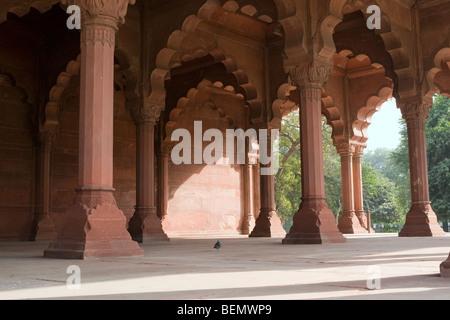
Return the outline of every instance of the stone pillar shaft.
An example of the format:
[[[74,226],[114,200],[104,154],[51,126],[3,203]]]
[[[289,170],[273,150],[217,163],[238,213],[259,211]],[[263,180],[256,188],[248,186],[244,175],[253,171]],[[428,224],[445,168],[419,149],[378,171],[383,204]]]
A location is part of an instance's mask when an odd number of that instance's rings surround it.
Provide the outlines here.
[[[428,168],[426,146],[426,139],[425,130],[426,118],[407,120],[407,126],[409,149],[409,154],[411,177],[411,191],[412,205],[426,205],[430,204],[430,200],[428,188]]]
[[[354,234],[354,226],[356,217],[354,207],[354,199],[353,176],[353,156],[352,152],[347,150],[341,152],[341,161],[342,193],[342,200],[343,212],[342,216],[339,221],[338,227],[341,232],[345,234]]]
[[[356,152],[353,156],[353,177],[354,199],[354,209],[357,216],[361,221],[361,215],[364,215],[363,187],[362,166],[362,152]]]
[[[269,164],[261,164],[260,169],[260,178],[259,182],[260,190],[260,212],[255,222],[255,226],[249,237],[262,237],[283,236],[285,233],[281,221],[277,215],[276,211],[275,192],[275,187],[273,171],[274,159],[270,153],[271,163]],[[260,139],[267,139],[267,150],[263,152],[272,153],[272,137],[271,130],[268,130],[268,134],[267,137],[260,137]],[[267,173],[271,172],[271,174]]]
[[[113,189],[113,140],[114,104],[113,100],[114,92],[113,82],[114,76],[114,58],[115,36],[116,30],[112,27],[93,23],[84,25],[82,32],[81,53],[81,78],[80,115],[79,172],[79,188],[92,188]]]
[[[154,138],[156,116],[152,117],[150,112],[146,112],[146,106],[138,112],[136,124],[137,128],[137,188],[136,211],[129,224],[129,230],[134,240],[139,242],[154,241],[165,241],[169,240],[162,227],[161,219],[158,215],[155,201],[156,195],[155,162],[155,147]]]
[[[440,269],[441,277],[446,278],[450,278],[450,254],[448,258],[446,261],[445,261],[440,265]]]
[[[326,204],[323,160],[322,119],[321,104],[322,88],[327,79],[329,68],[322,66],[309,65],[302,68],[298,67],[292,71],[291,76],[299,90],[300,102],[301,153],[302,165],[302,201],[299,210],[294,217],[294,223],[289,233],[282,242],[286,244],[320,244],[328,242],[341,243],[346,241],[335,224],[335,217]]]
[[[354,215],[355,210],[354,207],[354,191],[353,184],[354,180],[353,173],[353,154],[350,152],[341,154],[341,164],[342,184],[343,210],[344,214],[347,213]]]
[[[38,212],[35,218],[33,236],[35,241],[47,241],[54,240],[56,236],[56,232],[53,221],[51,220],[50,213],[50,181],[51,153],[52,145],[55,138],[55,133],[48,131],[42,131],[40,134],[40,141],[39,174],[39,187],[38,194],[39,200]]]
[[[372,229],[369,230],[368,222],[368,218],[365,213],[364,208],[363,186],[362,167],[362,161],[363,151],[361,147],[357,147],[355,152],[353,156],[353,177],[354,199],[354,205],[355,213],[359,221],[359,226],[362,228],[358,228],[354,231],[357,233],[374,233],[376,232]]]
[[[253,217],[253,192],[254,188],[253,177],[253,166],[249,164],[243,165],[244,179],[244,216],[242,228],[242,234],[250,234],[251,229],[251,225]]]
[[[137,144],[138,162],[137,187],[137,208],[155,208],[155,188],[154,184],[155,178],[155,164],[154,141],[154,137],[155,123],[150,121],[148,122],[142,122],[137,124]]]
[[[406,103],[399,103],[403,116],[407,123],[411,186],[411,199],[412,201],[411,208],[407,216],[405,225],[399,235],[402,237],[433,236],[441,236],[445,234],[437,221],[437,217],[431,206],[429,194],[428,173],[425,126],[431,106],[426,104],[421,101],[415,101]]]
[[[159,154],[159,180],[158,178],[159,184],[158,188],[159,192],[159,205],[160,207],[159,214],[162,220],[166,217],[168,213],[169,191],[169,153],[164,151]]]
[[[359,234],[368,232],[366,228],[367,222],[364,226],[361,221],[362,199],[362,183],[361,160],[361,155],[356,156],[356,147],[350,143],[338,146],[338,150],[341,156],[342,189],[343,209],[343,214],[339,221],[338,227],[341,232],[345,234]],[[362,216],[364,216],[364,212],[362,210]],[[356,209],[356,208],[358,208],[358,215]]]
[[[126,229],[126,218],[121,210],[117,206],[113,193],[113,166],[114,68],[115,35],[118,29],[119,22],[125,15],[129,0],[121,0],[114,2],[95,2],[83,0],[64,2],[79,5],[82,11],[81,50],[81,67],[79,145],[79,163],[77,196],[73,204],[64,215],[62,223],[56,239],[44,253],[44,257],[53,258],[78,259],[95,258],[109,256],[132,256],[140,255],[144,253],[132,239]]]

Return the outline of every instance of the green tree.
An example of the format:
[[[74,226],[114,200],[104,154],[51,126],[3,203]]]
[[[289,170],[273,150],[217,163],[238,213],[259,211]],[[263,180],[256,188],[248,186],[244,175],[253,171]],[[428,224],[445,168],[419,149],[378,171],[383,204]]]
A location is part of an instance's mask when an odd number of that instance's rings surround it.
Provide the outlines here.
[[[279,147],[280,151],[279,170],[275,174],[275,192],[277,212],[284,225],[285,229],[289,230],[292,224],[292,220],[294,215],[299,209],[301,197],[301,166],[300,143],[299,112],[294,112],[282,121],[282,131],[280,132]]]
[[[368,164],[378,173],[383,175],[392,181],[396,179],[399,173],[397,168],[391,156],[392,150],[384,148],[380,148],[375,150],[366,152],[364,155],[363,160]]]
[[[444,223],[444,229],[450,218],[450,195],[448,191],[450,187],[450,99],[442,96],[437,96],[430,113],[426,126],[428,165],[430,197],[433,209],[437,215],[439,220]],[[409,156],[407,129],[406,122],[402,120],[401,125],[401,139],[399,147],[392,152],[390,156],[394,170],[398,174],[394,177],[390,177],[397,187],[397,202],[402,211],[408,211],[410,204]]]
[[[301,164],[300,141],[299,112],[294,112],[283,120],[279,143],[280,151],[280,168],[275,174],[275,193],[278,213],[284,224],[286,231],[291,227],[294,214],[298,211],[301,199]],[[390,153],[386,152],[383,157],[376,161],[380,164],[374,164],[378,171],[372,168],[368,162],[363,162],[363,181],[365,204],[366,209],[371,211],[373,215],[373,222],[384,225],[386,232],[398,231],[398,226],[404,219],[406,209],[399,209],[398,192],[395,182],[382,173],[393,171],[387,175],[400,180],[410,175],[403,173],[399,174],[399,168],[393,168],[394,162],[390,157]],[[323,141],[324,167],[326,200],[329,207],[338,219],[342,213],[341,176],[341,170],[340,157],[333,144],[332,137],[332,128],[326,124],[326,120],[324,118],[322,123]]]
[[[332,139],[332,127],[326,124],[326,119],[324,118],[322,123],[323,141],[324,169],[325,187],[326,201],[328,206],[338,219],[342,213],[342,190],[341,167],[341,163],[340,156],[337,152]]]
[[[282,128],[279,145],[280,153],[280,164],[278,172],[275,173],[275,192],[277,207],[277,212],[284,224],[286,231],[291,227],[294,214],[298,211],[302,195],[301,190],[301,165],[299,111],[292,113],[282,121]],[[331,136],[332,130],[327,124],[324,118],[322,122],[325,181],[325,187],[328,206],[334,213],[338,217],[342,210],[341,205],[341,182],[340,159],[333,144]]]
[[[374,151],[370,151],[365,154],[363,158],[364,162],[371,166],[377,174],[388,179],[389,181],[393,183],[395,197],[394,202],[399,214],[406,216],[410,206],[410,183],[409,168],[408,151],[406,131],[402,120],[401,124],[402,128],[401,141],[399,146],[396,150],[382,149],[378,149]],[[401,164],[398,164],[395,159],[401,159]]]
[[[396,200],[396,188],[393,182],[382,174],[375,171],[366,161],[362,163],[363,182],[364,204],[365,209],[370,211],[372,215],[372,224],[382,225],[384,227],[376,231],[389,232],[399,232],[399,227],[404,221],[405,215],[399,210],[397,201]]]
[[[287,231],[291,227],[294,214],[298,211],[302,195],[301,190],[301,164],[300,141],[299,111],[292,113],[282,121],[282,130],[280,134],[280,166],[278,172],[275,173],[275,194],[278,214],[283,222]],[[337,217],[342,212],[341,183],[341,173],[340,158],[334,146],[331,136],[332,130],[327,124],[324,118],[322,124],[325,183],[325,192],[328,206]]]
[[[427,138],[429,178],[430,199],[432,203],[432,206],[440,221],[444,223],[444,227],[448,232],[448,222],[450,218],[450,127],[450,99],[443,96],[437,96],[430,112],[429,118],[426,125],[426,134]]]
[[[406,121],[402,119],[399,121],[400,129],[400,137],[401,137],[399,145],[395,150],[393,150],[386,161],[389,163],[391,168],[389,178],[395,184],[396,190],[396,201],[398,209],[405,217],[411,207],[411,188],[410,181],[409,158],[409,148]]]

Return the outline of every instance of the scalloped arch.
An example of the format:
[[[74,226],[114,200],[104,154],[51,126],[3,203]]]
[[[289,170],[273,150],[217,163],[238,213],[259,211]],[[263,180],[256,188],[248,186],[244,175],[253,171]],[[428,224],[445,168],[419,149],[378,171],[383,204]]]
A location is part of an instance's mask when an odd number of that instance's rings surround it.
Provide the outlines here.
[[[368,129],[372,122],[372,118],[374,114],[380,110],[383,104],[389,101],[393,98],[393,89],[390,87],[383,87],[379,92],[377,96],[373,96],[368,99],[365,107],[360,109],[357,115],[357,119],[352,124],[352,128],[354,136],[352,137],[352,141],[358,143],[362,145],[366,145],[369,138],[368,133]]]
[[[329,8],[330,14],[322,23],[321,28],[321,32],[323,40],[323,47],[320,54],[325,57],[331,59],[331,55],[335,53],[336,49],[334,44],[333,35],[335,27],[342,22],[345,14],[360,10],[367,19],[370,15],[366,13],[369,5],[377,5],[381,8],[382,14],[382,29],[375,32],[383,39],[386,50],[393,60],[394,70],[398,77],[399,83],[405,84],[410,83],[410,79],[414,78],[413,72],[410,68],[410,63],[408,54],[406,50],[403,46],[399,35],[391,27],[388,8],[383,7],[384,3],[380,4],[373,0],[331,0]],[[405,91],[411,88],[403,88]]]
[[[214,12],[225,15],[227,11],[223,9],[219,2],[215,0],[209,0],[200,8],[198,14],[187,17],[184,22],[181,30],[174,31],[169,37],[166,47],[161,50],[157,57],[156,66],[151,75],[151,82],[152,90],[147,99],[149,104],[157,106],[163,111],[165,108],[167,93],[166,88],[166,81],[170,80],[172,70],[194,60],[208,57],[212,58],[213,62],[222,64],[226,73],[233,76],[238,86],[237,91],[243,95],[250,110],[250,119],[252,124],[257,128],[262,127],[264,122],[263,115],[262,104],[258,97],[255,85],[249,82],[248,76],[245,71],[237,68],[234,60],[226,55],[218,46],[217,42],[214,37],[203,32],[200,27]]]
[[[332,97],[327,95],[325,88],[322,93],[322,112],[323,116],[327,119],[327,124],[332,127],[332,136],[335,146],[342,142],[345,142],[343,138],[345,131],[345,123],[342,116],[341,112],[337,106],[336,106],[334,101]]]
[[[44,109],[44,113],[45,117],[42,129],[42,131],[47,131],[56,132],[59,126],[59,114],[61,105],[63,102],[63,98],[64,94],[69,86],[72,78],[80,75],[81,63],[81,57],[82,56],[78,55],[77,59],[69,62],[67,66],[65,71],[61,72],[57,79],[56,83],[50,91],[49,96],[49,100]]]
[[[35,9],[42,13],[44,13],[52,8],[52,6],[60,2],[60,0],[27,0],[29,1],[24,0],[20,1],[14,0],[6,0],[6,4],[3,5],[0,12],[0,24],[7,20],[7,14],[12,13],[20,17],[21,17],[29,13],[31,8]]]
[[[37,123],[35,115],[34,105],[29,101],[29,97],[27,91],[21,86],[16,82],[15,76],[9,73],[4,70],[0,69],[0,85],[8,87],[13,88],[17,95],[8,94],[7,99],[17,99],[23,103],[28,110],[28,114],[32,130],[33,131],[37,131]],[[37,138],[34,135],[33,139]]]
[[[233,93],[238,97],[244,100],[244,96],[242,94],[236,93],[235,88],[231,86],[226,86],[220,82],[214,82],[204,79],[195,88],[191,88],[185,97],[183,97],[178,100],[177,107],[171,111],[168,122],[165,127],[166,134],[166,138],[165,143],[171,145],[171,136],[173,132],[177,129],[184,128],[180,123],[182,122],[186,111],[191,106],[196,104],[196,98],[200,91],[205,88],[210,87],[218,88]],[[231,115],[227,114],[226,110],[223,109],[212,104],[208,104],[212,111],[216,116],[218,120],[226,122],[231,128],[234,126],[234,121]]]
[[[428,71],[427,75],[427,79],[429,87],[429,90],[425,97],[431,105],[434,94],[441,94],[450,97],[450,47],[447,47],[440,50],[436,55],[434,59],[434,63],[435,67]]]
[[[29,98],[27,91],[17,83],[14,75],[5,71],[5,70],[0,69],[0,84],[7,86],[9,86],[15,88],[18,92],[20,96],[20,100],[24,103],[28,105],[30,109],[31,112],[33,108],[33,106],[29,101],[28,102]]]
[[[325,88],[322,93],[322,113],[327,118],[328,124],[332,126],[333,130],[333,139],[336,146],[342,143],[352,142],[365,147],[368,139],[368,134],[367,130],[371,124],[373,115],[379,110],[383,104],[393,98],[393,81],[380,75],[371,82],[371,91],[367,92],[357,100],[352,102],[359,106],[356,110],[352,109],[341,110],[335,103],[332,96],[327,93]],[[381,70],[382,66],[371,62],[370,58],[366,55],[359,55],[354,57],[352,51],[344,50],[338,54],[335,54],[334,62],[335,68],[339,69],[338,74],[365,69]],[[349,137],[351,141],[347,141]]]
[[[55,85],[51,89],[49,95],[49,100],[44,109],[44,120],[41,130],[44,131],[56,132],[59,127],[59,115],[61,106],[63,103],[64,96],[73,78],[80,76],[81,66],[81,55],[79,54],[75,60],[71,60],[68,64],[65,71],[61,72],[58,77]],[[117,70],[119,74],[126,78],[126,90],[124,90],[125,97],[129,102],[138,98],[135,92],[135,89],[137,82],[135,74],[131,69],[130,60],[126,52],[116,47],[115,53],[115,57],[118,61],[119,65]],[[115,83],[123,84],[121,79],[115,79]]]
[[[384,81],[379,81],[378,87],[374,88],[375,94],[369,94],[365,99],[364,106],[358,109],[355,119],[350,123],[346,123],[346,119],[351,117],[345,116],[341,110],[336,104],[332,96],[327,91],[325,87],[322,91],[322,113],[326,118],[328,123],[333,129],[332,137],[335,145],[351,142],[364,146],[367,142],[368,138],[367,130],[371,123],[372,117],[379,110],[383,104],[393,98],[393,81],[386,77]],[[277,127],[281,126],[281,119],[291,112],[299,109],[299,100],[296,91],[296,87],[286,83],[279,87],[278,94],[278,99],[272,104],[274,117],[273,126]],[[365,55],[359,55],[354,57],[352,52],[344,49],[341,53],[334,55],[334,62],[335,68],[344,68],[337,73],[344,72],[349,69],[366,69],[370,66],[375,69],[383,68],[380,65],[372,63],[369,57]],[[346,136],[346,130],[351,130],[351,138],[349,142]]]
[[[255,18],[268,24],[275,22],[278,18],[278,14],[276,6],[275,1],[267,1],[237,0],[230,0],[228,1],[223,1],[223,8],[229,11],[234,12],[239,12]]]

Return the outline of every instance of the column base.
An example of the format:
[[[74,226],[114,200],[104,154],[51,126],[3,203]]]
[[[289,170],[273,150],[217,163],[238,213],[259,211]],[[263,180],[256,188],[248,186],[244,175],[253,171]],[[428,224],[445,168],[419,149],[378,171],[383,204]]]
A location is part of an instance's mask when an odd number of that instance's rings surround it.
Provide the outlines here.
[[[445,233],[438,223],[437,217],[429,203],[425,203],[423,204],[413,204],[406,218],[406,222],[403,228],[399,234],[400,237],[433,237],[444,236]]]
[[[356,215],[360,223],[361,228],[362,228],[366,231],[362,233],[369,233],[368,231],[370,227],[370,232],[371,234],[375,234],[376,233],[374,229],[370,226],[369,227],[368,218],[365,212],[363,211],[356,211]]]
[[[342,216],[339,220],[338,227],[339,231],[344,234],[368,234],[368,230],[364,227],[361,225],[361,221],[360,220],[356,214],[355,211],[350,211],[348,212],[344,212]]]
[[[440,267],[440,271],[441,277],[446,278],[450,278],[450,254],[448,258],[448,259],[441,264]]]
[[[139,243],[170,241],[169,237],[167,235],[164,231],[162,225],[161,219],[157,215],[156,208],[137,208],[132,218],[129,223],[128,231],[129,231],[131,235],[133,240]]]
[[[261,209],[261,211],[257,219],[256,218],[255,226],[249,237],[278,237],[278,236],[282,237],[286,235],[286,233],[282,225],[282,223],[276,212],[271,209]]]
[[[294,217],[294,223],[290,231],[282,243],[285,244],[315,244],[338,243],[345,243],[346,239],[336,225],[334,215],[328,207],[324,199],[304,199],[301,204],[299,210]]]
[[[32,240],[33,241],[52,241],[56,239],[57,233],[53,222],[49,216],[47,215],[42,215],[40,219],[36,224],[35,229],[35,234]]]
[[[60,230],[58,232],[56,240],[44,252],[44,257],[48,258],[65,259],[91,259],[103,257],[138,256],[143,255],[143,251],[136,242],[132,241],[130,234],[126,231],[126,218],[123,213],[117,206],[112,190],[78,190],[78,194],[73,204],[64,215]]]
[[[250,235],[252,230],[255,228],[256,224],[254,215],[251,213],[245,213],[244,215],[242,228],[241,233],[243,235]]]

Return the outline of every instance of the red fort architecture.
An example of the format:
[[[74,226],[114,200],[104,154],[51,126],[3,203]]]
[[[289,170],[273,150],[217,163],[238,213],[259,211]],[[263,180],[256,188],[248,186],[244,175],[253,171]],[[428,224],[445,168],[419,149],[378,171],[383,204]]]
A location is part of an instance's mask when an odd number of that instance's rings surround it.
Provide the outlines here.
[[[450,96],[450,0],[444,0],[167,0],[62,0],[5,0],[0,6],[0,241],[51,241],[43,255],[48,258],[84,259],[102,257],[138,256],[144,254],[139,244],[166,240],[179,235],[203,235],[265,237],[281,236],[285,244],[345,243],[344,234],[368,233],[363,201],[361,158],[369,138],[367,134],[372,118],[384,102],[394,98],[407,124],[411,181],[411,208],[399,237],[432,237],[445,235],[433,210],[429,195],[425,126],[435,93]],[[260,174],[267,165],[261,162],[258,153],[248,153],[246,164],[174,164],[171,155],[175,144],[171,136],[178,128],[193,131],[195,121],[202,121],[202,130],[217,129],[224,133],[230,129],[254,130],[268,133],[251,144],[270,140],[271,129],[281,129],[281,120],[294,110],[300,110],[302,190],[301,204],[291,229],[286,233],[276,212],[273,175]],[[325,201],[321,122],[324,115],[333,129],[333,141],[341,157],[343,214],[338,223]],[[68,27],[68,7],[74,5],[80,9],[80,29]],[[449,276],[447,262],[442,264],[442,274]]]

